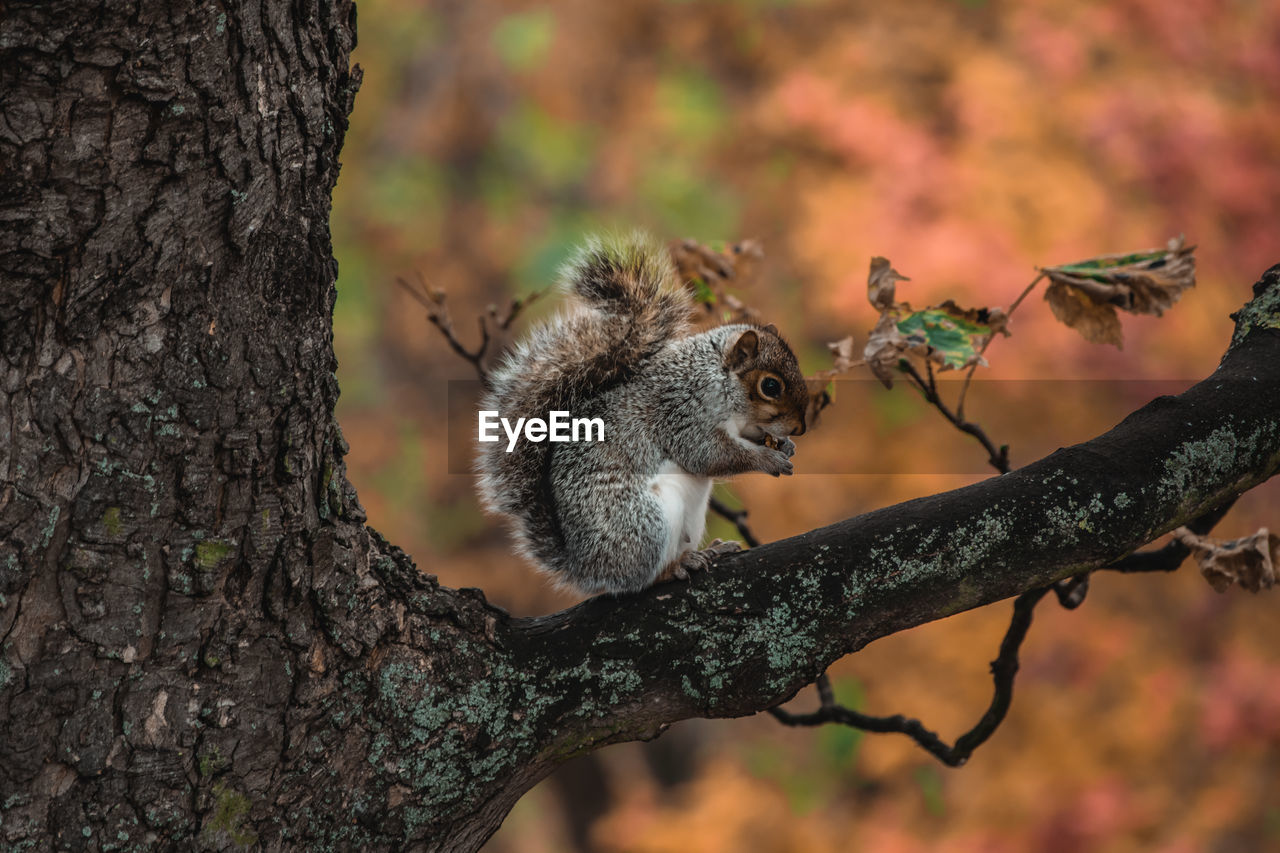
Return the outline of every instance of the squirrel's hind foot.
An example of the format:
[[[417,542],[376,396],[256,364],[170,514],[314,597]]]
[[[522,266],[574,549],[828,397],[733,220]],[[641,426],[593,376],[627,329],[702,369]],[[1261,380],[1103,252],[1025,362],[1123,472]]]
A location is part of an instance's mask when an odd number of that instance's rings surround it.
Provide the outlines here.
[[[710,568],[718,556],[743,550],[740,542],[715,539],[705,549],[685,551],[664,569],[655,580],[655,584],[673,580],[687,580],[691,571],[699,571]]]

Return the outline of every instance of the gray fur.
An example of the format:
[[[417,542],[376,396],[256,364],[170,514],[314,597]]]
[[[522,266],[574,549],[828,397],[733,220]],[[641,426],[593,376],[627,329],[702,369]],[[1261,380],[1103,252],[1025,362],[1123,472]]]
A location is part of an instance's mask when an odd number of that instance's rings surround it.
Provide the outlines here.
[[[665,248],[638,234],[626,238],[591,241],[566,268],[561,279],[577,303],[527,336],[492,375],[492,389],[482,404],[509,419],[547,416],[551,410],[567,410],[571,417],[603,418],[604,442],[536,443],[520,440],[510,454],[504,442],[480,445],[477,464],[480,494],[487,510],[508,516],[519,550],[558,581],[586,593],[636,591],[651,585],[668,564],[665,557],[672,538],[690,535],[672,528],[652,487],[654,477],[672,463],[697,478],[722,477],[751,470],[790,473],[789,451],[741,442],[720,427],[751,410],[742,381],[725,366],[725,352],[750,325],[723,326],[694,335],[687,332],[693,302],[676,279]],[[698,547],[695,541],[679,543],[682,551]]]

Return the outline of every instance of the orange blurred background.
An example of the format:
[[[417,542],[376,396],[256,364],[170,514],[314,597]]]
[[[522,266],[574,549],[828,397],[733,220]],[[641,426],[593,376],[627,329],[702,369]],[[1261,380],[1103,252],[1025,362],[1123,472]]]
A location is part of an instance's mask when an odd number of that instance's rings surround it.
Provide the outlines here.
[[[1041,266],[1160,245],[1180,232],[1198,246],[1199,282],[1164,318],[1123,316],[1125,350],[1091,345],[1055,321],[1038,291],[1016,313],[1010,338],[994,342],[978,378],[1029,380],[984,385],[967,410],[1021,465],[1052,448],[1092,438],[1153,395],[1210,374],[1230,339],[1230,318],[1263,270],[1280,260],[1280,3],[1240,0],[842,3],[807,0],[548,2],[361,0],[357,60],[364,69],[335,197],[333,233],[340,268],[335,330],[350,475],[374,525],[449,586],[476,586],[514,614],[546,613],[573,603],[512,556],[500,525],[480,514],[470,477],[447,473],[447,382],[474,377],[394,280],[416,274],[445,291],[463,339],[475,344],[475,314],[549,283],[575,243],[592,230],[641,226],[664,238],[761,239],[767,255],[741,297],[784,330],[810,373],[829,364],[824,344],[853,333],[859,350],[876,318],[864,291],[869,258],[884,254],[908,277],[897,294],[919,308],[952,297],[965,306],[1008,306]],[[616,746],[572,763],[523,798],[489,846],[493,851],[1128,850],[1280,850],[1280,627],[1274,594],[1213,593],[1189,563],[1174,577],[1096,576],[1084,607],[1067,613],[1049,599],[1037,610],[1009,719],[963,770],[945,769],[903,737],[782,728],[769,718],[681,723],[653,744]],[[877,507],[975,482],[986,456],[903,385],[883,394],[856,381],[800,445],[795,478],[743,477],[722,494],[749,507],[756,535],[775,540]],[[868,712],[916,715],[950,741],[977,720],[990,696],[988,669],[1011,611],[1005,603],[883,640],[832,668],[840,696]],[[1248,494],[1217,529],[1225,537],[1280,525],[1276,481]],[[556,309],[544,299],[526,321]]]

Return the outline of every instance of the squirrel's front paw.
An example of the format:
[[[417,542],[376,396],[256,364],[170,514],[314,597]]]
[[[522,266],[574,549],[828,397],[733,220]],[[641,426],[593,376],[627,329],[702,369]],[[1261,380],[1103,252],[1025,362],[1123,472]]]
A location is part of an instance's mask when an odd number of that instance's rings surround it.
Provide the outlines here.
[[[790,438],[785,436],[780,438],[769,435],[766,439],[766,446],[782,452],[789,458],[795,455],[796,445]]]
[[[784,474],[789,475],[793,473],[793,466],[789,457],[794,454],[794,443],[787,439],[780,439],[777,448],[763,447],[759,457],[760,461],[758,470],[776,477]]]

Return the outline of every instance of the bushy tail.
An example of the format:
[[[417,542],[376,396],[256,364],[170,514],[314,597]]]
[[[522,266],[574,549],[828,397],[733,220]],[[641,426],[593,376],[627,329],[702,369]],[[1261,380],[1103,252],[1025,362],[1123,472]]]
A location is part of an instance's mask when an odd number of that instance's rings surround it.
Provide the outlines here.
[[[678,278],[666,248],[644,234],[591,238],[561,271],[561,287],[577,299],[578,307],[533,330],[492,374],[492,387],[482,406],[507,418],[546,418],[551,410],[569,411],[574,416],[584,403],[628,379],[667,342],[687,333],[694,304]],[[563,546],[549,475],[554,444],[522,441],[508,454],[504,442],[480,445],[477,467],[481,497],[488,509],[510,516],[520,549],[544,567],[554,570]]]
[[[686,333],[692,311],[692,299],[679,281],[667,248],[641,232],[625,236],[595,237],[588,240],[561,272],[561,285],[579,299],[582,304],[600,315],[590,322],[589,336],[580,350],[582,373],[573,379],[579,387],[597,394],[624,379],[667,341]]]

